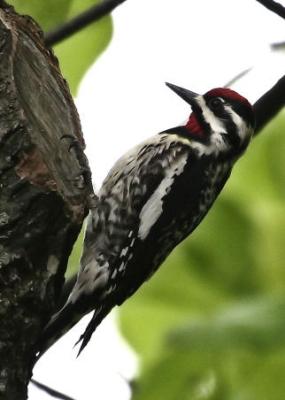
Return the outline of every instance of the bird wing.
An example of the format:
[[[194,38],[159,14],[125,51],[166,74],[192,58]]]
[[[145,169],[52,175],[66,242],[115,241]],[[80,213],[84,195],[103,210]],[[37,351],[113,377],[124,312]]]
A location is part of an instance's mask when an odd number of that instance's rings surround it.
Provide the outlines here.
[[[163,199],[170,189],[176,175],[182,172],[189,156],[189,147],[183,142],[177,144],[177,139],[171,135],[157,135],[156,141],[152,138],[129,152],[123,158],[119,159],[107,176],[99,193],[98,207],[92,214],[86,234],[85,252],[82,259],[82,270],[87,276],[86,267],[90,262],[101,271],[105,268],[114,282],[118,278],[117,274],[124,271],[124,267],[134,248],[137,240],[143,241],[163,211]]]
[[[120,277],[124,275],[126,266],[133,253],[138,240],[143,241],[147,236],[152,227],[163,211],[163,198],[169,191],[176,175],[182,172],[189,155],[189,140],[185,145],[185,139],[180,142],[175,135],[165,134],[160,134],[135,147],[116,162],[104,181],[98,195],[98,205],[89,216],[85,237],[83,254],[81,260],[81,268],[79,272],[77,282],[69,298],[70,302],[74,303],[82,296],[90,300],[90,309],[94,308],[96,301],[112,292],[120,281]],[[88,296],[91,292],[93,296]]]
[[[116,292],[124,276],[128,262],[136,248],[137,241],[143,242],[163,211],[163,199],[170,189],[176,175],[182,173],[189,156],[189,141],[180,143],[175,135],[161,134],[138,146],[118,160],[107,176],[99,192],[99,197],[97,207],[89,213],[79,271],[76,283],[65,305],[51,320],[45,329],[41,346],[42,353],[86,314],[95,309],[94,315],[86,330],[80,339],[82,343],[80,351],[85,347],[95,329],[116,303],[116,299],[112,299],[112,294]],[[131,294],[130,292],[124,298]]]
[[[78,299],[77,287],[83,292],[92,292],[90,308],[95,309],[94,314],[87,328],[78,341],[81,342],[79,354],[91,338],[92,334],[101,321],[117,303],[119,299],[109,300],[119,290],[129,261],[136,250],[137,241],[143,241],[163,211],[163,198],[169,191],[176,175],[182,173],[189,156],[189,147],[182,142],[180,147],[171,135],[162,136],[157,138],[160,142],[159,146],[153,139],[138,146],[122,158],[118,160],[106,178],[99,193],[98,205],[90,217],[85,238],[84,252],[81,263],[82,267],[76,286],[71,297]],[[125,298],[131,294],[131,286],[123,296]]]

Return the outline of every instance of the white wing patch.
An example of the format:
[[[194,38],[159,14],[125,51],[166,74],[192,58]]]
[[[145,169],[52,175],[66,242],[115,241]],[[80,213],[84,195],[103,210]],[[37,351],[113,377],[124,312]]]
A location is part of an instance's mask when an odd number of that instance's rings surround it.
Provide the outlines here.
[[[166,175],[157,188],[153,193],[146,203],[143,207],[140,213],[140,224],[138,233],[138,237],[142,240],[146,238],[151,228],[156,222],[162,213],[163,209],[163,197],[169,192],[174,181],[175,176],[179,176],[183,171],[187,161],[187,155],[184,155],[184,157],[177,160],[168,169]]]
[[[128,254],[129,248],[130,247],[127,247],[123,248],[120,254],[120,257],[122,257],[126,256],[127,252]]]

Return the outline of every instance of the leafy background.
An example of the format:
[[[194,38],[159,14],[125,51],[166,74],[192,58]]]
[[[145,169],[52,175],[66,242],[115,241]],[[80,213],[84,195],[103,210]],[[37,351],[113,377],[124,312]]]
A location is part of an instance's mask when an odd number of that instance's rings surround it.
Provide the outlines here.
[[[62,72],[68,82],[72,92],[75,96],[80,80],[88,68],[104,50],[110,41],[112,34],[112,25],[111,18],[108,16],[99,21],[95,24],[93,24],[64,41],[54,47],[55,53],[59,59]],[[13,5],[18,13],[30,15],[38,22],[45,32],[48,32],[63,22],[70,19],[99,2],[99,0],[49,0],[46,2],[39,0],[12,0],[8,3]]]
[[[284,204],[285,190],[285,115],[282,111],[253,142],[245,157],[238,163],[229,182],[222,195],[203,223],[193,235],[175,250],[152,280],[147,284],[120,309],[120,323],[122,332],[141,357],[141,374],[134,388],[134,400],[177,399],[208,400],[283,400],[285,391],[285,270],[284,266],[285,210]],[[55,47],[55,52],[59,58],[63,73],[75,94],[83,74],[106,47],[112,36],[112,20],[107,17]],[[48,8],[38,0],[14,0],[10,2],[21,12],[32,15],[47,31],[94,4],[94,0],[49,0]],[[70,260],[73,267],[77,265],[82,241],[82,235]]]

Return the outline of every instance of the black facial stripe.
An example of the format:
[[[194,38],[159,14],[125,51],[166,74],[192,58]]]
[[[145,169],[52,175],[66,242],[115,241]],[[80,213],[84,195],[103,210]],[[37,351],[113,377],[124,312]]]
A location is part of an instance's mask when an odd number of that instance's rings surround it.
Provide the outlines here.
[[[254,128],[255,126],[255,116],[253,110],[254,109],[249,108],[247,105],[240,102],[235,101],[231,101],[231,105],[233,110],[243,119],[246,123]]]
[[[235,123],[234,123],[231,118],[230,120],[224,121],[225,127],[226,127],[227,135],[226,135],[228,140],[232,145],[232,146],[237,148],[240,146],[241,138],[239,137],[237,127]]]
[[[224,121],[225,119],[226,121],[229,117],[228,116],[228,112],[225,110],[224,105],[223,103],[220,108],[215,109],[211,109],[210,107],[211,112],[218,118]]]
[[[238,134],[238,129],[232,118],[232,115],[224,108],[224,104],[221,104],[221,106],[217,108],[211,110],[215,116],[221,120],[225,126],[227,134],[224,134],[223,137],[225,141],[229,142],[232,146],[237,148],[240,145],[241,139]]]

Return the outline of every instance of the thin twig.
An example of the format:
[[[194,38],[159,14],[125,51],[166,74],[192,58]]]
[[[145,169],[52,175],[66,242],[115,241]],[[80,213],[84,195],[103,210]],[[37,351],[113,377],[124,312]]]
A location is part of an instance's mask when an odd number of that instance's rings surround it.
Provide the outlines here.
[[[229,81],[223,86],[225,87],[230,87],[242,78],[249,72],[253,69],[252,68],[253,67],[248,68],[242,71],[236,75]]]
[[[100,3],[95,5],[89,9],[67,22],[50,32],[46,34],[45,38],[45,42],[47,46],[51,47],[65,39],[92,23],[99,20],[103,17],[107,15],[112,11],[119,5],[127,0],[105,0]]]
[[[257,100],[253,107],[256,115],[256,134],[258,134],[267,123],[285,106],[285,74],[272,88]]]
[[[76,400],[60,392],[53,389],[48,386],[37,381],[33,379],[31,379],[31,381],[35,386],[41,390],[42,390],[51,396],[58,399],[65,400]]]
[[[284,50],[285,46],[285,41],[280,41],[282,42],[277,42],[273,43],[270,45],[271,49],[276,50]]]
[[[285,19],[285,7],[283,6],[279,3],[273,0],[257,0],[257,1],[269,10],[280,16],[281,18]]]

